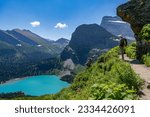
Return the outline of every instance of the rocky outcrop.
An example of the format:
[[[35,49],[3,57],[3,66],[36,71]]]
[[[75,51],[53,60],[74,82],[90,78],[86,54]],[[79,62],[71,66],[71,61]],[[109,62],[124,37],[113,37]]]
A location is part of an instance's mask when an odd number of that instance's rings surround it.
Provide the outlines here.
[[[73,82],[74,76],[75,74],[73,72],[76,66],[75,65],[71,59],[66,59],[68,60],[64,61],[63,66],[63,68],[59,74],[59,76],[60,76],[62,81],[67,81],[65,82],[72,83]]]
[[[134,34],[131,28],[129,23],[122,21],[123,20],[119,17],[117,16],[111,17],[113,16],[104,16],[102,19],[101,26],[111,33],[117,36],[121,34],[122,35],[128,39],[134,39]]]
[[[150,53],[150,48],[149,50],[150,44],[146,42],[142,42],[142,40],[143,39],[139,38],[139,33],[140,33],[142,29],[145,24],[150,24],[150,0],[130,0],[130,1],[122,5],[117,8],[117,14],[125,21],[130,23],[133,30],[135,34],[137,34],[136,38],[137,44],[137,59],[141,60],[141,59],[143,55],[143,54]]]
[[[134,32],[134,33],[138,34],[141,30],[144,25],[150,23],[150,0],[130,0],[130,1],[122,5],[117,8],[117,12],[118,16],[119,16],[125,21],[130,23],[132,28]]]
[[[84,65],[86,63],[90,50],[91,50],[95,48],[102,49],[106,49],[111,48],[117,45],[119,43],[115,41],[112,39],[116,37],[113,35],[105,29],[99,25],[95,24],[91,24],[87,25],[84,24],[84,25],[79,26],[72,35],[71,42],[70,40],[69,44],[64,50],[61,54],[61,56],[62,60],[66,60],[71,58],[75,64],[79,64]]]

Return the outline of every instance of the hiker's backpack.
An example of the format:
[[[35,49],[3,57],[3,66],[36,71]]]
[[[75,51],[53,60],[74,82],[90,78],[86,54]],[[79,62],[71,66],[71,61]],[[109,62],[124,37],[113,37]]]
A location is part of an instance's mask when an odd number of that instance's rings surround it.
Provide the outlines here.
[[[123,47],[127,46],[128,42],[127,44],[127,39],[123,38],[120,40],[120,45],[118,46]]]

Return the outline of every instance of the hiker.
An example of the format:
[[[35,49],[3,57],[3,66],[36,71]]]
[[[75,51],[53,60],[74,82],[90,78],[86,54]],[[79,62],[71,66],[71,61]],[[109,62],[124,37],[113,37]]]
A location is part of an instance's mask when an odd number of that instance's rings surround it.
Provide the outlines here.
[[[120,44],[119,45],[122,58],[122,60],[124,60],[125,48],[126,47],[128,43],[127,44],[127,39],[123,38],[123,36],[121,35],[119,35],[120,40]]]

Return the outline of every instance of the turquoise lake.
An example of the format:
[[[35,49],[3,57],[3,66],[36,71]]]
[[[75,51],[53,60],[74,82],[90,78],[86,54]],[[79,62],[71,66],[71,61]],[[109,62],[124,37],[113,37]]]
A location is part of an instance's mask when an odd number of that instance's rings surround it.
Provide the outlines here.
[[[0,93],[4,93],[15,92],[21,91],[25,93],[27,95],[35,96],[39,96],[47,94],[54,94],[60,91],[60,90],[69,86],[69,83],[62,81],[61,81],[59,77],[50,75],[42,75],[40,76],[36,76],[28,77],[18,80],[15,81],[15,80],[10,81],[4,84],[0,84]]]

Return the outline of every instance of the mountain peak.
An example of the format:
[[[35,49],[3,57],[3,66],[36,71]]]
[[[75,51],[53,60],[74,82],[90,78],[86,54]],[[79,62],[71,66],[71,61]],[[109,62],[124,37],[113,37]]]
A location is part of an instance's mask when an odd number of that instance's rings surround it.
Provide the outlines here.
[[[121,18],[117,16],[105,16],[101,19],[104,20],[110,20],[108,19],[113,20],[121,20]]]
[[[113,35],[102,27],[100,25],[96,24],[85,24],[78,26],[75,31],[72,35],[71,42],[70,40],[69,44],[64,50],[61,54],[61,56],[62,60],[66,60],[71,58],[75,64],[80,64],[84,65],[87,60],[90,51],[95,48],[102,49],[107,49],[113,47],[119,43],[117,43],[111,38],[115,36]]]
[[[21,29],[17,28],[16,28],[11,31],[23,31]]]
[[[134,34],[131,28],[129,23],[122,21],[122,19],[120,17],[116,16],[112,17],[114,16],[104,16],[102,19],[101,26],[111,33],[117,36],[121,34],[125,37],[130,39],[134,39]]]
[[[70,42],[69,41],[69,40],[65,38],[61,38],[55,41],[58,43]]]

